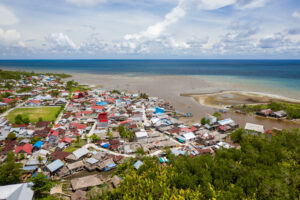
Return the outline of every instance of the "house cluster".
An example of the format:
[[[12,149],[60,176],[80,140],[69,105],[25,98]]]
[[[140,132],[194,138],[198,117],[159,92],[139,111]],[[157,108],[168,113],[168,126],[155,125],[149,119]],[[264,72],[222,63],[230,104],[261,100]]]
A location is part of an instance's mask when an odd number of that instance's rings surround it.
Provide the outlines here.
[[[95,171],[106,172],[115,168],[122,162],[124,157],[135,157],[135,153],[141,152],[152,156],[157,155],[161,164],[169,162],[167,156],[162,150],[169,146],[171,151],[176,156],[184,155],[195,156],[206,154],[213,154],[216,149],[225,148],[238,148],[235,144],[225,141],[226,136],[239,126],[230,118],[219,120],[211,115],[207,115],[205,124],[196,123],[190,126],[184,123],[169,102],[156,97],[145,97],[139,94],[99,89],[87,90],[78,90],[71,93],[65,90],[65,83],[56,82],[54,78],[44,76],[26,77],[24,84],[35,84],[24,104],[31,107],[36,106],[49,106],[66,105],[55,122],[40,121],[36,123],[24,124],[12,124],[4,117],[0,118],[0,162],[4,161],[8,151],[13,151],[17,156],[19,162],[23,163],[24,180],[39,173],[43,173],[52,180],[69,179],[70,183],[71,196],[75,199],[84,196],[87,188],[104,184],[111,189],[118,186],[122,178],[115,176],[111,177],[105,177]],[[139,160],[133,165],[136,170],[144,163]],[[17,139],[10,140],[6,139],[10,133],[14,133]],[[83,175],[73,176],[82,172]]]
[[[65,83],[60,82],[56,80],[55,76],[47,76],[41,75],[39,76],[35,76],[27,77],[23,76],[20,80],[9,79],[1,80],[0,83],[0,91],[0,107],[7,107],[12,108],[16,103],[20,103],[24,102],[24,106],[31,106],[29,107],[38,106],[49,106],[53,105],[58,106],[66,104],[67,100],[65,99],[69,94],[65,97],[66,93],[63,89],[65,87]],[[59,96],[51,95],[51,91],[58,89],[60,92]]]
[[[279,119],[285,118],[287,115],[287,114],[284,110],[274,111],[271,109],[264,109],[266,110],[262,110],[258,112],[256,112],[256,115],[267,117],[271,117]]]

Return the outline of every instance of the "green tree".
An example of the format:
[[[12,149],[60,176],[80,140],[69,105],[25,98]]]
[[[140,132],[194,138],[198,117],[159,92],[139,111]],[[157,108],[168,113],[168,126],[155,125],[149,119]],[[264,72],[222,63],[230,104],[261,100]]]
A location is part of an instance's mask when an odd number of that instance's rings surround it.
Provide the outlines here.
[[[80,135],[76,135],[76,143],[79,144],[81,140]]]
[[[218,112],[214,112],[216,113],[213,113],[213,117],[214,116],[218,119],[216,120],[221,120],[222,119],[222,115]]]
[[[150,97],[145,93],[140,93],[139,97],[142,99],[148,99]]]
[[[20,153],[20,160],[26,159],[25,158],[25,157],[24,153]]]
[[[49,193],[50,189],[51,189],[52,185],[51,181],[43,174],[42,173],[38,173],[33,179],[32,181],[34,185],[33,184],[32,189],[35,193],[35,195],[39,197],[45,194]]]
[[[17,137],[15,133],[14,132],[10,132],[7,136],[7,138],[5,139],[10,140],[15,140]]]
[[[142,156],[146,154],[143,148],[141,147],[136,150],[136,154],[139,156]]]
[[[96,142],[102,139],[98,136],[93,134],[93,135],[89,137],[90,139],[91,140],[93,141],[91,142]]]
[[[41,163],[42,165],[43,158],[40,156],[39,155],[37,159],[40,165]]]
[[[113,138],[113,134],[109,128],[108,127],[106,134],[109,138],[109,140],[112,140]]]
[[[22,115],[18,114],[15,118],[15,123],[18,124],[22,124],[23,123],[23,119]]]
[[[206,124],[206,119],[204,118],[201,119],[201,124],[204,125]]]
[[[35,137],[30,138],[30,142],[31,144],[35,144],[37,142],[41,139],[39,136],[35,136]]]
[[[20,163],[16,163],[14,154],[11,150],[7,153],[7,157],[5,162],[0,165],[0,185],[3,185],[20,183],[21,179],[22,171],[21,166],[22,168],[22,164]]]

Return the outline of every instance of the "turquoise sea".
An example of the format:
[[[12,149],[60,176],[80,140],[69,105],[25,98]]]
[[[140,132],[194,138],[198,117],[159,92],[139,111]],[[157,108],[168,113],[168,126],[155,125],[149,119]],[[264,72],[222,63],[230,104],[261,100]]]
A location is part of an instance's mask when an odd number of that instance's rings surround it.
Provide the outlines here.
[[[244,84],[249,83],[255,83],[259,85],[279,88],[283,90],[288,90],[300,95],[300,60],[0,60],[0,68],[15,70],[61,72],[77,73],[100,74],[127,75],[125,74],[136,75],[183,75],[202,76],[214,78],[221,77],[230,81],[234,81],[238,82],[242,80]]]

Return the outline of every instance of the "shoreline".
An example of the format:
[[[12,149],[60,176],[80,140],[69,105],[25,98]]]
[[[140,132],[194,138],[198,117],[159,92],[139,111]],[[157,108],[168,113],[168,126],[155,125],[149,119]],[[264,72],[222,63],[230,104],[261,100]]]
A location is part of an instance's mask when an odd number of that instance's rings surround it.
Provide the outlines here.
[[[300,100],[300,96],[295,92],[296,96],[289,92],[290,95],[285,95],[282,90],[275,88],[277,92],[273,94],[273,90],[267,90],[256,85],[247,85],[234,82],[228,82],[225,80],[216,80],[211,77],[207,78],[203,76],[169,75],[162,75],[158,76],[152,75],[130,76],[119,74],[112,75],[104,74],[74,73],[66,71],[53,71],[57,73],[64,72],[73,76],[65,80],[74,80],[82,84],[86,84],[101,88],[112,89],[117,89],[134,93],[143,92],[149,94],[149,96],[155,96],[164,99],[174,106],[178,112],[178,110],[183,113],[192,112],[194,117],[183,119],[190,124],[199,123],[201,118],[206,116],[206,114],[211,114],[217,111],[219,109],[202,105],[192,97],[185,97],[180,94],[196,94],[217,93],[221,91],[238,91],[249,92],[254,91],[257,93],[267,94]],[[230,117],[243,127],[247,122],[265,125],[266,129],[277,128],[300,128],[300,124],[296,124],[293,122],[275,122],[272,120],[259,119],[254,116],[242,116],[235,113],[228,112],[227,114],[222,114],[223,117]]]
[[[171,103],[178,111],[185,113],[189,112],[193,113],[193,117],[182,119],[189,124],[199,123],[201,118],[206,116],[206,114],[211,114],[219,110],[216,108],[204,105],[202,105],[192,97],[185,97],[180,94],[200,94],[211,93],[213,94],[222,91],[241,91],[245,93],[252,92],[256,89],[252,87],[242,87],[233,83],[228,82],[223,84],[221,88],[219,83],[208,81],[198,76],[176,76],[172,75],[164,76],[138,76],[130,77],[122,75],[109,75],[87,74],[83,74],[71,73],[72,77],[70,78],[78,82],[96,86],[99,85],[107,89],[117,89],[132,92],[144,92],[152,96],[160,97]],[[278,128],[300,128],[300,124],[288,121],[288,122],[266,119],[261,119],[250,115],[242,116],[233,112],[229,112],[221,115],[224,117],[230,117],[243,127],[247,122],[259,124],[263,124],[267,129]],[[274,97],[278,97],[278,96],[289,99],[294,99],[295,96],[288,96],[277,94],[272,94],[271,92],[258,90],[254,92],[262,95],[268,94]]]
[[[300,100],[292,98],[274,94],[259,92],[250,91],[232,90],[221,90],[220,92],[202,93],[182,93],[181,96],[194,98],[195,100],[196,101],[205,106],[207,106],[215,108],[223,109],[234,104],[237,105],[241,105],[245,104],[252,105],[262,104],[272,102],[272,101],[279,102],[293,103],[300,104]],[[232,103],[227,103],[224,99],[222,103],[217,104],[218,100],[217,99],[223,95],[238,95],[243,96],[248,99],[248,101],[240,102],[236,101],[235,103],[233,97],[230,99]],[[250,102],[251,99],[254,102]],[[211,98],[211,100],[207,99]]]

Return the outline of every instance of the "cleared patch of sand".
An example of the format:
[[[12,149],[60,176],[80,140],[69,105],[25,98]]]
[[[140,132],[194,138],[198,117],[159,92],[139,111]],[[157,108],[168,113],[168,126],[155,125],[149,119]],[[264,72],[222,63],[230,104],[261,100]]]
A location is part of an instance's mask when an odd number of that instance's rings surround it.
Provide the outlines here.
[[[182,96],[191,97],[195,99],[195,101],[196,101],[205,106],[207,106],[215,108],[225,108],[232,105],[251,104],[258,104],[274,102],[300,103],[300,100],[290,98],[272,94],[269,94],[257,92],[237,91],[221,91],[223,92],[204,94],[181,94]]]

